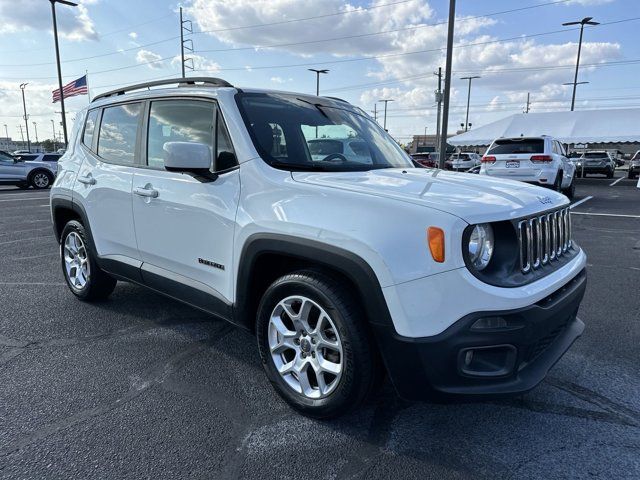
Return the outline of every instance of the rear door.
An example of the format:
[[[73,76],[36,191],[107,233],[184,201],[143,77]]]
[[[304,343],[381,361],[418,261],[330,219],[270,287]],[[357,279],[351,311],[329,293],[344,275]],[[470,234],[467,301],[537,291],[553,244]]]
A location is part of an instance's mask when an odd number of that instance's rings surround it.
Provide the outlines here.
[[[193,174],[167,171],[164,167],[164,145],[169,142],[205,143],[219,159],[222,152],[233,152],[229,136],[215,101],[186,99],[151,100],[145,115],[147,138],[144,145],[146,164],[136,169],[133,182],[133,210],[138,247],[142,261],[142,277],[149,286],[211,311],[216,311],[221,305],[230,303],[232,296],[231,271],[235,222],[240,192],[239,170],[234,162],[219,166],[218,176],[204,177]]]
[[[143,102],[129,102],[92,110],[88,112],[81,144],[78,149],[84,158],[79,170],[74,189],[74,199],[78,198],[87,215],[98,256],[104,257],[105,262],[114,261],[134,267],[131,271],[135,272],[136,268],[140,264],[133,224],[132,201],[131,191],[134,167],[140,160],[139,147],[141,130]]]
[[[528,177],[537,175],[541,167],[535,164],[530,161],[532,155],[541,155],[545,153],[545,138],[516,138],[510,139],[496,140],[491,148],[486,154],[488,156],[493,156],[497,159],[494,164],[489,164],[486,168],[487,174],[492,175],[508,177],[513,177],[524,176]]]

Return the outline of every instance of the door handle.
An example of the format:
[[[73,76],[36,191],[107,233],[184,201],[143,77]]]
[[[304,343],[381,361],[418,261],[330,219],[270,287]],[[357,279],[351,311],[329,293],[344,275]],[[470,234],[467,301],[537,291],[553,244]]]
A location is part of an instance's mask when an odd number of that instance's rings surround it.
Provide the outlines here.
[[[80,182],[86,185],[95,185],[96,183],[96,179],[89,175],[87,176],[78,176],[77,179]]]
[[[159,194],[158,191],[152,188],[136,187],[133,191],[135,194],[144,197],[157,198]]]

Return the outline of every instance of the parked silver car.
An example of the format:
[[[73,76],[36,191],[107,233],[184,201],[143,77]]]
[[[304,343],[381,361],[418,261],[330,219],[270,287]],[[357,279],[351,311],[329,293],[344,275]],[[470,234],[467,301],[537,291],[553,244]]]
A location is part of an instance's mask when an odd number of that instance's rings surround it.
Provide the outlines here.
[[[57,162],[49,161],[38,161],[22,160],[6,152],[0,151],[0,185],[16,185],[21,188],[28,188],[32,186],[37,189],[44,189],[50,187],[55,178],[57,170]]]

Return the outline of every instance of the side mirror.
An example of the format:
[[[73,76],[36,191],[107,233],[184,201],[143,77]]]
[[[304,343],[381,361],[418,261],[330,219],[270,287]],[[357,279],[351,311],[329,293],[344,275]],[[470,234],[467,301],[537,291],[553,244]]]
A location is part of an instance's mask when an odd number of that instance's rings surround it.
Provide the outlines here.
[[[212,164],[212,152],[210,147],[206,144],[193,142],[167,142],[163,144],[164,158],[164,163],[165,169],[169,171],[201,173],[209,172]]]

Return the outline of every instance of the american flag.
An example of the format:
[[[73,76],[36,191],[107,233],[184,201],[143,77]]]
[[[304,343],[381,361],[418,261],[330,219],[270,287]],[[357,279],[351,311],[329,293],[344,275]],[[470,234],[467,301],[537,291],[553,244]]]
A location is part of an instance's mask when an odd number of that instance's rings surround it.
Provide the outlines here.
[[[88,94],[87,80],[86,75],[68,84],[63,87],[64,98],[66,98],[78,95],[84,95]],[[53,96],[53,103],[60,101],[60,89],[57,89],[52,92]]]

